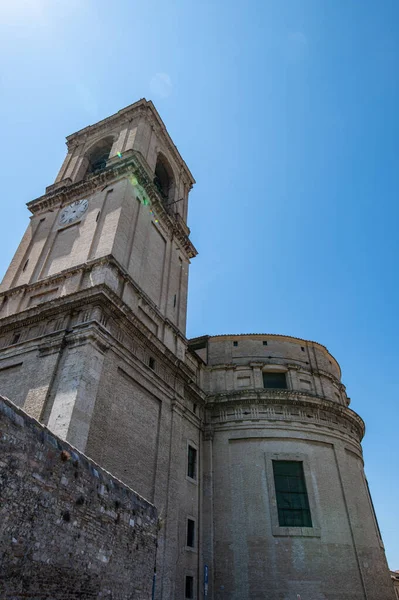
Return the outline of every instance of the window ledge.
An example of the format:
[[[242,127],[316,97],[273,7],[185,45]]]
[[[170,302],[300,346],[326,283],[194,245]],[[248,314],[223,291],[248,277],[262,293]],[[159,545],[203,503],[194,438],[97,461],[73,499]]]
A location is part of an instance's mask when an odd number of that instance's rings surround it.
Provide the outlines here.
[[[319,527],[288,527],[272,526],[272,535],[278,537],[321,537],[321,531]]]
[[[186,475],[186,480],[196,485],[198,485],[198,480],[190,477],[191,476]]]

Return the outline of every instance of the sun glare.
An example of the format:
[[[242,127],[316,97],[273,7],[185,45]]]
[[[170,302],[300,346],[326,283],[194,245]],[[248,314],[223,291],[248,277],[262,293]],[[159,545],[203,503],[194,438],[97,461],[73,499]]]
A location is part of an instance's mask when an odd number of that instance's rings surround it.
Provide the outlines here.
[[[12,2],[0,1],[0,8],[1,6],[0,17],[1,21],[10,23],[10,24],[16,21],[34,21],[41,20],[44,16],[50,4],[49,0],[13,0]]]

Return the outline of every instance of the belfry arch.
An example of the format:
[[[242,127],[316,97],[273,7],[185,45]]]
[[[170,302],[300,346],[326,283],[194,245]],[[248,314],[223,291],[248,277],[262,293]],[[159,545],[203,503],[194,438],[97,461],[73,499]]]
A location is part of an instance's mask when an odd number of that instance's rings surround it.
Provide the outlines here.
[[[174,176],[173,171],[168,161],[165,156],[160,152],[157,157],[154,176],[154,183],[161,194],[166,205],[173,202],[174,198],[175,188],[175,180]]]
[[[87,169],[86,174],[95,173],[104,169],[111,152],[112,147],[114,140],[112,136],[108,136],[103,138],[94,144],[85,154],[87,161]]]

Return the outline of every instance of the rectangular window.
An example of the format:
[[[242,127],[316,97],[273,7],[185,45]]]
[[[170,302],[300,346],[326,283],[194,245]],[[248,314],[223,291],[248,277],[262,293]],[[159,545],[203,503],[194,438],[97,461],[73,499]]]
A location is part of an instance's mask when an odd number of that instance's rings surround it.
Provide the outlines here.
[[[279,525],[283,527],[312,527],[312,523],[303,469],[303,463],[298,461],[272,461],[276,494]]]
[[[188,599],[193,599],[194,597],[194,581],[192,576],[186,576],[185,583],[185,598]]]
[[[238,342],[237,341],[233,341],[233,346],[237,347],[238,346]]]
[[[149,360],[149,367],[153,370],[155,370],[155,359],[152,357],[150,357]]]
[[[263,341],[263,346],[267,346],[267,341]]]
[[[196,479],[197,463],[197,450],[193,447],[189,445],[188,450],[187,475],[192,479]]]
[[[263,372],[263,382],[264,388],[273,389],[287,389],[287,384],[286,377],[285,373],[269,372]]]
[[[186,545],[189,547],[193,548],[195,544],[195,521],[189,518],[187,520],[187,541]]]

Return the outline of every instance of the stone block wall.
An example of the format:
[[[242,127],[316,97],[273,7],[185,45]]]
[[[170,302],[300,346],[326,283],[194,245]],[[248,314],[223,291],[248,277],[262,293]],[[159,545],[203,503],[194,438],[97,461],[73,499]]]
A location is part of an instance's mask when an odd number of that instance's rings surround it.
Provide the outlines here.
[[[0,396],[0,598],[14,600],[47,598],[53,600],[87,600],[96,598],[118,600],[147,600],[151,598],[157,538],[157,515],[155,507],[67,443],[61,440],[9,401]]]

